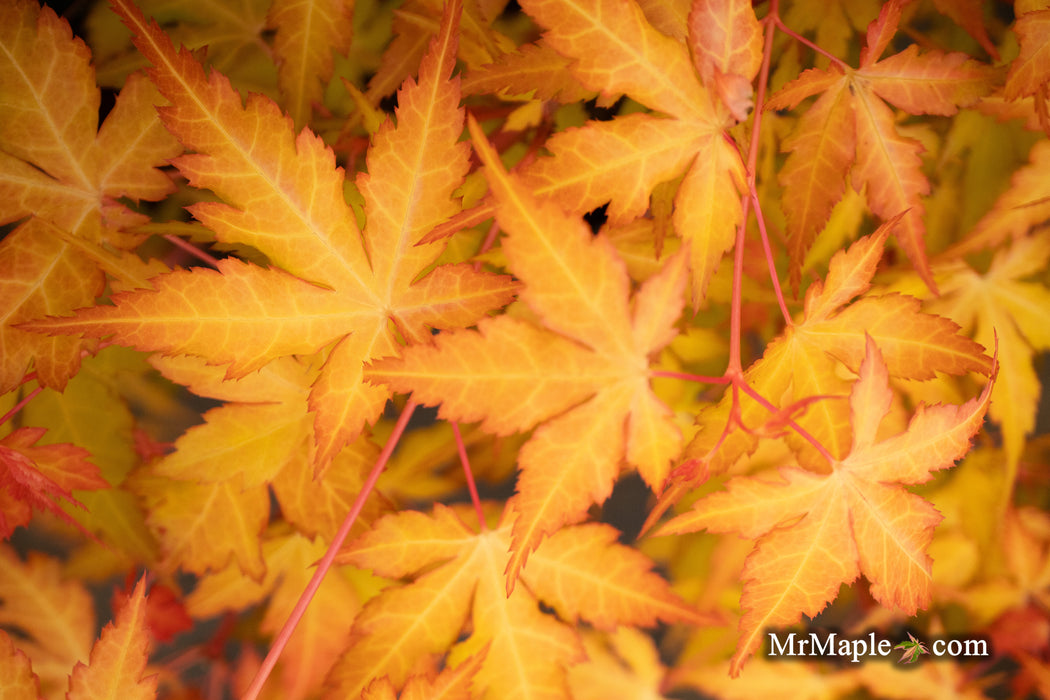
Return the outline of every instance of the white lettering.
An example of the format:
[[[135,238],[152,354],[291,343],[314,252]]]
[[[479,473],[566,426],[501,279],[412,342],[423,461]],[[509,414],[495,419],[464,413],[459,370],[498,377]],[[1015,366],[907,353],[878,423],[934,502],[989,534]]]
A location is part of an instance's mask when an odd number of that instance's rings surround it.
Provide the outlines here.
[[[965,656],[990,656],[987,640],[981,639],[977,639],[975,640],[965,640]]]
[[[794,656],[794,643],[795,633],[793,632],[788,636],[786,644],[781,644],[775,633],[769,632],[770,643],[769,656],[777,656],[779,655]]]
[[[834,645],[836,634],[834,632],[824,639],[823,646],[819,637],[816,632],[811,632],[810,636],[813,646],[813,655],[819,655],[830,656],[834,655]]]

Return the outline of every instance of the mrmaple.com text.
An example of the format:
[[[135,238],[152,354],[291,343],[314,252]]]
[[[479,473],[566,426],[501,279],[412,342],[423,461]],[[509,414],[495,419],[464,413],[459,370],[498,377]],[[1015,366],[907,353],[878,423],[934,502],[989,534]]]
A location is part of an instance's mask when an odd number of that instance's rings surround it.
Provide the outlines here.
[[[793,632],[781,633],[769,631],[767,637],[766,657],[771,658],[797,657],[814,658],[841,658],[857,663],[866,658],[888,657],[893,653],[895,646],[889,639],[881,638],[873,631],[861,638],[846,638],[836,632],[826,633],[811,632],[804,634]],[[991,657],[989,641],[982,639],[936,639],[929,645],[934,657]]]

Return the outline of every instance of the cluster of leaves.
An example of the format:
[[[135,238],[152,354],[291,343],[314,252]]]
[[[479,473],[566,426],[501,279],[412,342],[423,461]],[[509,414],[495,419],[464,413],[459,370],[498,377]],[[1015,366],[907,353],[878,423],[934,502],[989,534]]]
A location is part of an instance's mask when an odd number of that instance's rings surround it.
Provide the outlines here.
[[[1050,695],[1050,524],[1045,442],[1037,436],[1037,353],[1050,349],[1050,140],[1050,6],[1045,1],[915,0],[568,0],[474,1],[274,0],[98,3],[78,24],[88,43],[37,0],[6,0],[0,13],[0,477],[0,613],[0,693],[6,698],[198,697],[505,698],[760,697],[793,682],[794,696],[982,697],[982,690]],[[914,663],[932,635],[986,636],[994,653],[971,664],[863,665],[771,664],[759,653],[766,633],[819,616],[817,624],[895,637]],[[116,620],[98,636],[90,590],[110,592]],[[419,406],[437,407],[433,420],[409,425]],[[614,491],[637,504],[617,514]],[[99,125],[103,93],[115,99]]]

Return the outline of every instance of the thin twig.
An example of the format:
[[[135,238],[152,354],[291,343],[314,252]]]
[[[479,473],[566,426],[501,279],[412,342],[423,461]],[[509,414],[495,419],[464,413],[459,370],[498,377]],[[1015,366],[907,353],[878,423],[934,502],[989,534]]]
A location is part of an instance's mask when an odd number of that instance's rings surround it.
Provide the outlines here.
[[[241,700],[256,700],[265,682],[272,671],[295,629],[320,586],[373,489],[406,427],[417,405],[414,401],[410,400],[406,405],[369,475],[333,540],[291,613],[275,638],[272,646],[249,687]]]

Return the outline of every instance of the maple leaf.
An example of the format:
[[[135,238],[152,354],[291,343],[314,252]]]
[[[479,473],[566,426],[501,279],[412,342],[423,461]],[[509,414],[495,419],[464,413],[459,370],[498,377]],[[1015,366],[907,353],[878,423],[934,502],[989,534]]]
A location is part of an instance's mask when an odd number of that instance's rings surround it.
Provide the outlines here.
[[[1034,144],[1029,154],[1029,163],[1016,170],[1011,177],[1010,187],[997,198],[991,210],[978,221],[970,235],[953,247],[949,254],[958,257],[976,251],[997,246],[1008,240],[1017,240],[1050,218],[1050,179],[1046,176],[1050,165],[1050,141],[1042,140]]]
[[[505,316],[479,322],[478,330],[438,335],[435,345],[408,348],[401,358],[374,362],[368,376],[412,395],[419,402],[438,406],[441,418],[465,422],[482,421],[481,429],[501,435],[525,431],[543,423],[521,450],[515,509],[521,516],[514,524],[514,554],[508,570],[508,591],[513,587],[519,569],[542,538],[564,524],[583,520],[589,505],[606,500],[624,460],[638,468],[649,487],[659,491],[682,440],[668,408],[653,394],[648,377],[649,357],[673,339],[685,282],[683,256],[675,256],[629,300],[629,279],[621,259],[604,236],[593,237],[581,221],[567,217],[556,204],[535,199],[516,176],[505,172],[478,126],[472,121],[469,127],[500,206],[497,217],[506,234],[502,247],[516,274],[526,285],[520,296],[538,315],[542,326]]]
[[[23,652],[15,648],[10,637],[4,630],[0,629],[0,696],[7,700],[37,700],[41,697],[39,691],[39,683],[36,675],[32,672],[30,660]]]
[[[364,96],[370,104],[376,105],[383,98],[391,94],[405,80],[414,74],[421,58],[438,27],[437,20],[444,12],[444,0],[407,0],[396,9],[391,28],[394,36],[384,50]],[[509,40],[491,28],[491,21],[500,13],[482,3],[463,3],[459,26],[459,55],[470,69],[492,62],[510,48]]]
[[[764,628],[794,624],[804,614],[813,617],[836,596],[842,583],[851,584],[862,572],[869,581],[872,596],[884,606],[896,606],[909,616],[930,603],[931,560],[925,551],[942,516],[925,500],[894,485],[926,483],[934,471],[947,468],[966,453],[988,407],[994,376],[980,396],[962,405],[920,405],[904,433],[876,442],[877,430],[890,409],[893,394],[888,385],[889,373],[875,340],[867,336],[865,355],[849,398],[853,442],[848,454],[834,463],[830,474],[818,474],[792,466],[779,469],[780,482],[742,476],[729,480],[726,490],[699,500],[692,510],[669,521],[657,534],[679,534],[704,529],[714,532],[733,532],[758,540],[744,567],[740,640],[730,668],[733,676],[760,643]]]
[[[546,30],[543,42],[571,61],[569,68],[583,86],[608,98],[623,93],[661,114],[633,114],[562,131],[544,142],[552,157],[537,159],[521,170],[522,183],[539,197],[552,199],[568,211],[579,215],[607,203],[610,224],[624,224],[648,210],[652,191],[660,183],[682,177],[674,202],[674,229],[689,243],[693,303],[698,305],[724,253],[732,246],[736,229],[743,220],[740,194],[746,191],[744,165],[734,142],[723,132],[748,112],[752,82],[759,68],[762,35],[750,3],[743,0],[705,0],[693,4],[685,44],[654,29],[634,0],[528,0],[522,8]],[[704,81],[711,81],[718,97],[710,95]]]
[[[278,83],[285,98],[282,103],[299,129],[308,122],[314,105],[322,102],[325,83],[332,75],[334,64],[332,52],[346,53],[350,45],[353,26],[353,0],[280,0],[271,5],[267,17],[267,26],[275,30],[274,46],[278,67]]]
[[[249,243],[268,255],[275,268],[265,269],[232,259],[219,262],[217,270],[176,271],[154,279],[154,289],[113,295],[114,306],[98,306],[80,311],[75,317],[44,320],[23,326],[38,331],[113,338],[142,350],[203,356],[212,364],[227,364],[227,378],[242,377],[280,356],[323,352],[324,364],[307,401],[315,416],[316,466],[319,472],[381,412],[390,392],[361,381],[362,362],[396,352],[399,336],[411,342],[430,337],[430,327],[465,326],[511,299],[517,285],[508,277],[476,271],[468,264],[440,265],[421,278],[445,246],[415,246],[424,234],[458,210],[451,197],[468,167],[467,145],[457,143],[463,118],[457,79],[449,79],[455,60],[457,3],[451,3],[421,68],[419,82],[408,81],[399,93],[398,125],[387,122],[376,135],[368,155],[368,173],[359,174],[356,183],[365,200],[366,225],[362,234],[343,194],[343,176],[327,146],[306,128],[295,138],[291,124],[267,98],[253,94],[245,106],[224,77],[212,71],[210,78],[186,50],[177,52],[157,24],[149,24],[128,0],[118,0],[115,6],[137,35],[136,44],[154,65],[149,75],[172,105],[160,109],[163,123],[193,152],[174,161],[194,186],[209,188],[225,201],[196,203],[189,209],[223,241]]]
[[[978,342],[990,347],[997,337],[1000,350],[1000,369],[989,414],[1001,427],[1007,462],[1014,471],[1023,451],[1025,436],[1034,429],[1040,393],[1040,381],[1032,364],[1036,352],[1050,349],[1050,335],[1044,318],[1050,305],[1050,292],[1043,283],[1026,279],[1043,272],[1050,257],[1050,234],[1043,232],[1019,240],[995,254],[987,271],[982,274],[962,261],[951,262],[934,268],[943,290],[942,297],[930,301],[928,308],[955,321]]]
[[[362,700],[439,700],[471,700],[475,697],[471,691],[473,680],[484,659],[485,650],[461,662],[454,668],[446,668],[432,679],[424,675],[411,676],[399,696],[396,692],[393,683],[386,677],[378,679],[369,685],[362,695]]]
[[[35,445],[47,431],[43,428],[22,427],[0,439],[0,538],[8,539],[16,527],[28,524],[32,509],[48,511],[69,523],[79,527],[78,523],[59,506],[62,499],[73,505],[85,507],[71,495],[73,490],[107,489],[109,485],[99,474],[98,467],[86,460],[89,456],[86,450],[69,444]]]
[[[503,580],[511,531],[506,515],[497,530],[472,531],[453,509],[437,503],[432,516],[407,510],[378,520],[373,529],[340,554],[338,561],[368,568],[387,578],[410,577],[410,583],[389,588],[367,603],[354,622],[350,645],[329,681],[340,697],[355,697],[376,678],[386,676],[398,687],[427,655],[448,653],[451,664],[488,648],[474,679],[474,693],[484,698],[569,698],[565,669],[584,658],[581,642],[572,626],[580,619],[606,631],[618,625],[652,625],[658,621],[698,621],[702,618],[673,594],[664,580],[649,570],[651,565],[643,554],[616,543],[617,530],[599,523],[563,528],[544,542],[534,554],[519,586],[508,597]],[[455,643],[466,623],[471,631],[463,641]],[[542,613],[540,601],[553,608],[557,616]]]
[[[1050,117],[1047,112],[1048,88],[1050,84],[1050,52],[1047,48],[1047,42],[1050,37],[1050,9],[1045,8],[1022,13],[1016,20],[1013,29],[1018,36],[1020,47],[1019,56],[1011,63],[1003,91],[1004,98],[1011,101],[1027,96],[1035,96],[1035,107],[1044,131],[1050,132]]]
[[[185,0],[173,3],[168,0],[139,0],[138,5],[143,12],[164,27],[173,40],[200,54],[209,66],[227,75],[243,93],[256,92],[277,97],[281,71],[274,68],[274,49],[264,40],[269,12],[275,4],[270,0],[243,0],[235,5],[205,0]],[[85,28],[88,32],[88,42],[94,53],[99,85],[105,87],[118,87],[125,83],[129,73],[148,67],[148,60],[132,45],[132,35],[112,11],[108,2],[94,3]]]
[[[496,61],[470,71],[463,81],[463,94],[530,94],[534,99],[553,100],[569,103],[585,100],[594,97],[594,92],[583,88],[569,70],[570,61],[555,51],[543,41],[522,45],[516,52],[504,54]]]
[[[26,219],[0,243],[0,394],[15,388],[32,363],[42,384],[59,390],[78,369],[82,349],[91,346],[73,338],[48,338],[15,328],[18,323],[49,314],[64,314],[91,303],[103,291],[105,276],[93,258],[115,259],[113,246],[124,250],[137,244],[142,237],[124,235],[119,229],[145,221],[117,200],[159,200],[174,190],[174,184],[158,168],[182,150],[157,119],[153,106],[162,100],[141,74],[130,77],[102,127],[98,129],[99,94],[86,45],[72,36],[68,24],[48,7],[41,8],[32,0],[15,0],[0,7],[0,101],[5,107],[0,113],[0,225]]]
[[[265,574],[259,540],[269,520],[271,489],[285,519],[310,538],[320,533],[333,536],[365,479],[363,475],[372,464],[378,451],[370,441],[359,440],[336,455],[329,470],[315,479],[312,467],[314,450],[313,422],[307,412],[308,386],[318,372],[293,357],[280,358],[239,380],[224,380],[222,368],[208,365],[198,358],[184,356],[169,358],[154,356],[150,362],[167,377],[184,385],[199,395],[226,402],[204,414],[205,423],[192,427],[175,442],[175,451],[134,474],[130,485],[148,507],[147,522],[159,535],[165,568],[180,568],[199,573],[224,568],[231,556],[245,573],[257,580]],[[378,515],[380,498],[374,497],[367,502],[359,530]]]
[[[100,637],[93,647],[88,664],[78,663],[71,674],[67,700],[110,700],[117,696],[131,700],[148,700],[156,697],[157,679],[155,675],[144,677],[149,653],[149,641],[146,622],[147,608],[144,579],[139,581],[129,599],[116,613],[115,620],[104,628]]]
[[[850,391],[850,382],[838,371],[842,364],[855,374],[867,353],[867,337],[873,337],[892,376],[926,380],[934,378],[938,372],[957,375],[969,372],[991,373],[992,364],[981,345],[961,335],[959,325],[947,318],[922,312],[918,298],[898,293],[867,295],[849,303],[869,290],[889,232],[900,219],[896,217],[832,258],[826,280],[812,284],[805,295],[802,321],[794,323],[768,345],[762,358],[748,368],[744,378],[757,395],[768,398],[772,405],[764,405],[746,395],[740,395],[737,419],[746,429],[735,430],[723,438],[733,399],[729,391],[717,407],[700,413],[701,432],[685,449],[685,456],[702,462],[712,474],[725,472],[741,455],[753,452],[767,426],[783,428],[785,415],[804,408],[805,413],[792,419],[826,449],[832,458],[841,459],[850,447],[851,426],[840,402]],[[800,463],[816,471],[826,467],[827,460],[798,435],[790,433],[786,436]],[[681,496],[679,488],[667,490],[663,500],[673,502]]]
[[[900,643],[892,648],[902,650],[902,654],[898,662],[910,664],[916,662],[920,656],[929,653],[924,644],[920,642],[909,632],[909,641]]]
[[[569,669],[569,681],[574,700],[601,700],[614,697],[623,700],[665,700],[663,692],[666,670],[661,663],[659,652],[651,636],[633,627],[622,626],[606,636],[598,633],[585,634],[583,641],[588,660]]]
[[[810,34],[816,38],[816,43],[834,56],[847,56],[857,32],[862,32],[878,16],[881,5],[880,0],[795,0],[781,10],[783,22],[799,33]],[[818,55],[814,60],[826,62],[826,57]]]
[[[798,287],[804,255],[845,191],[847,173],[851,173],[853,187],[859,192],[866,188],[867,201],[873,213],[885,221],[904,212],[897,234],[898,240],[921,277],[933,289],[934,283],[925,251],[924,206],[920,198],[930,193],[929,181],[921,170],[922,144],[899,133],[889,103],[911,114],[949,115],[974,102],[992,88],[993,72],[961,53],[948,53],[932,50],[920,53],[914,44],[899,53],[880,59],[898,27],[903,0],[893,0],[883,5],[878,18],[869,25],[858,69],[835,63],[826,70],[809,69],[770,98],[765,107],[773,111],[796,107],[803,99],[819,93],[820,97],[801,117],[793,133],[782,144],[789,155],[778,177],[784,188],[783,204],[789,239],[792,285]]]
[[[3,573],[0,577],[0,625],[19,631],[20,637],[19,646],[32,661],[42,689],[46,695],[68,686],[68,675],[74,664],[88,658],[96,632],[94,606],[90,595],[81,582],[64,578],[57,560],[37,552],[31,553],[24,562],[7,544],[0,544],[0,563]]]
[[[205,574],[186,601],[187,610],[195,618],[208,618],[230,611],[242,611],[250,606],[265,603],[265,610],[258,628],[263,634],[276,634],[292,611],[312,575],[312,568],[324,554],[328,543],[320,538],[308,538],[282,523],[276,523],[252,544],[261,546],[265,575],[259,580],[246,581],[240,569],[232,564],[218,571]],[[351,625],[364,600],[375,592],[379,581],[366,572],[348,567],[338,567],[328,573],[281,656],[279,685],[282,699],[297,700],[316,696],[332,664],[347,646]]]

